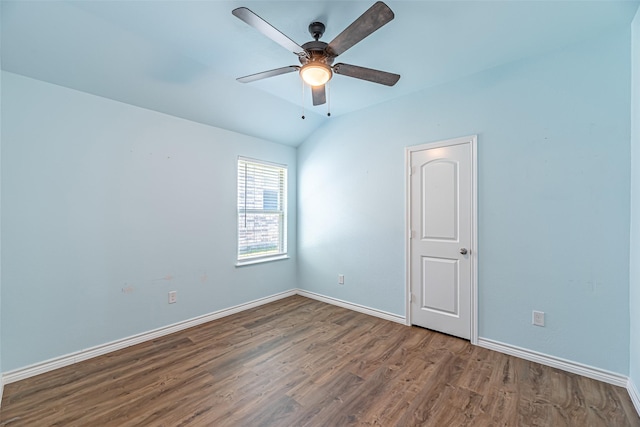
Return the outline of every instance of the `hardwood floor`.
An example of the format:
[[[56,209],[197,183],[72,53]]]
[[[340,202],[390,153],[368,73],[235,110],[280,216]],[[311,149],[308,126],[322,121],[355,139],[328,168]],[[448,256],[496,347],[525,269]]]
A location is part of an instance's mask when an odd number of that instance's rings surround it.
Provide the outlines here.
[[[5,386],[0,418],[0,426],[344,426],[640,426],[640,420],[625,389],[620,388],[471,345],[466,341],[419,328],[405,326],[301,297],[295,296],[148,342]]]

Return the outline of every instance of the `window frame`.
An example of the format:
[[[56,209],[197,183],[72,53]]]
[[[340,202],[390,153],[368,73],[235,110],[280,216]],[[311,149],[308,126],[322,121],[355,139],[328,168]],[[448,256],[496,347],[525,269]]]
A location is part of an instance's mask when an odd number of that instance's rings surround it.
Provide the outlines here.
[[[289,259],[287,246],[288,224],[288,166],[286,165],[243,156],[238,156],[236,166],[236,266],[243,266],[285,259]],[[247,174],[241,180],[242,165],[255,165],[259,167],[270,168],[276,169],[279,176],[279,182],[276,199],[282,208],[269,210],[261,209],[248,209],[240,204],[243,199],[246,203],[247,189]],[[260,212],[270,215],[276,215],[279,217],[278,224],[278,251],[274,253],[259,253],[256,255],[251,255],[241,254],[242,244],[243,239],[242,236],[243,230],[242,223],[243,217],[246,221],[246,213],[260,214]],[[273,188],[269,188],[261,187],[263,191],[274,191]],[[247,168],[243,172],[247,173]],[[265,202],[263,198],[263,208]]]

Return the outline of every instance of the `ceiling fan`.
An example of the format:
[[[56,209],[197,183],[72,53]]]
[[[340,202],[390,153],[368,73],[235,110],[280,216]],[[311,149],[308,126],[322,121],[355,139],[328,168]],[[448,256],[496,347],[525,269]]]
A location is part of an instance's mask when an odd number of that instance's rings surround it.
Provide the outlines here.
[[[298,56],[301,65],[293,65],[253,74],[238,78],[239,82],[246,83],[291,72],[298,71],[303,81],[312,87],[313,105],[321,105],[326,103],[326,94],[325,85],[332,77],[334,73],[389,86],[393,86],[399,80],[400,75],[378,70],[342,63],[333,64],[335,58],[395,18],[394,14],[385,3],[378,1],[353,22],[328,44],[320,40],[325,30],[325,25],[320,22],[312,22],[308,28],[314,40],[308,42],[300,46],[295,42],[246,7],[234,8],[232,14],[274,41]]]

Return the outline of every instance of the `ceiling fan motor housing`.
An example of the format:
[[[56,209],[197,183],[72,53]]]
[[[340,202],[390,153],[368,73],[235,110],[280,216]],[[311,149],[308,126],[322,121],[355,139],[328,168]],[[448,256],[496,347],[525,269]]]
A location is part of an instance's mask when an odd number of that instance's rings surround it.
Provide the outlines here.
[[[310,62],[318,62],[330,65],[333,63],[334,57],[328,54],[326,48],[328,44],[324,42],[320,41],[311,41],[302,45],[303,49],[308,53],[308,57],[300,56],[299,60],[302,65],[306,64]]]

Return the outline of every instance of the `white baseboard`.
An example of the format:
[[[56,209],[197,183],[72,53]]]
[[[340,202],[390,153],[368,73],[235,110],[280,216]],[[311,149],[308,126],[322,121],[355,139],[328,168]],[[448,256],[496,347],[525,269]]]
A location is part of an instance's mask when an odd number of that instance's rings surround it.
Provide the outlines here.
[[[3,373],[0,377],[0,384],[8,384],[102,355],[147,341],[155,339],[211,321],[297,294],[306,297],[384,319],[404,324],[406,318],[394,314],[310,292],[299,289],[293,289],[287,291],[221,310],[132,336],[75,352],[28,366]]]
[[[331,297],[300,289],[297,289],[297,294],[306,297],[355,311],[376,317],[395,322],[403,324],[406,324],[406,320],[404,316],[401,316],[380,310],[349,302]]]
[[[224,317],[295,295],[299,295],[383,319],[406,325],[406,317],[300,289],[290,290],[217,311],[170,325],[94,347],[7,372],[0,375],[0,406],[2,399],[4,385],[8,384],[108,353],[167,335]],[[639,415],[640,413],[640,394],[634,383],[628,377],[608,371],[515,346],[484,338],[479,338],[477,345],[485,348],[577,374],[607,383],[626,388]]]
[[[37,375],[108,353],[167,335],[227,316],[297,294],[296,290],[294,289],[217,311],[153,330],[76,352],[18,369],[3,373],[0,380],[4,384],[8,384]]]
[[[597,380],[614,385],[626,388],[628,383],[628,377],[612,372],[576,362],[556,357],[515,346],[484,338],[478,338],[478,346],[538,363],[565,371],[573,373]]]
[[[631,379],[629,377],[628,382],[626,387],[631,399],[632,403],[633,403],[637,413],[640,417],[640,393]]]

